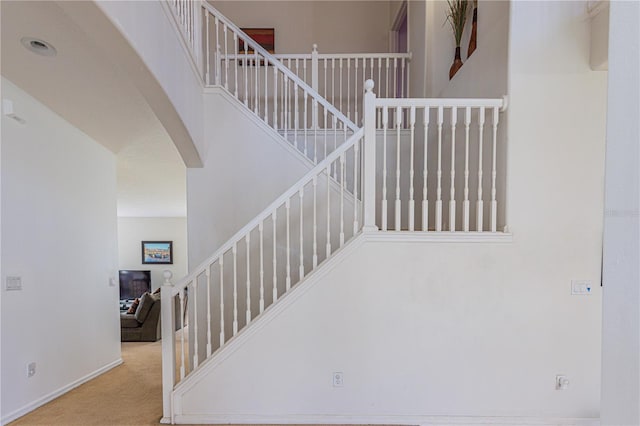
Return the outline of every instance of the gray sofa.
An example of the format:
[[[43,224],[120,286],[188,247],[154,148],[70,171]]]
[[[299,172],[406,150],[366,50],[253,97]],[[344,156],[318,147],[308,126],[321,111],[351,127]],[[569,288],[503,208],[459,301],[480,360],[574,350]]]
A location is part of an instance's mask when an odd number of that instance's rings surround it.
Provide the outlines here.
[[[134,314],[124,313],[120,313],[121,337],[121,341],[125,342],[136,341],[141,341],[152,342],[161,339],[160,318],[160,312],[161,308],[160,293],[154,294],[146,293],[141,296],[137,310]]]
[[[146,293],[141,296],[139,305],[134,314],[120,313],[121,335],[121,341],[125,342],[138,341],[153,342],[161,339],[161,305],[160,292],[152,294]],[[178,297],[175,297],[175,330],[179,330],[181,325],[180,316],[180,301]],[[185,309],[187,305],[187,297],[184,297]]]

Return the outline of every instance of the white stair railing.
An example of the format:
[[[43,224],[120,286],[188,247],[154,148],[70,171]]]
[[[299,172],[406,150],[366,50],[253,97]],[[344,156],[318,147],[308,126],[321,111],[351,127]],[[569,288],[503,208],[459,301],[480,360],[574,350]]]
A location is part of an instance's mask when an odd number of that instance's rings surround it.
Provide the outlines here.
[[[401,231],[498,232],[498,138],[500,113],[505,105],[505,99],[388,99],[376,98],[372,91],[373,81],[367,81],[365,128],[365,151],[373,156],[366,155],[364,168],[365,180],[365,193],[365,218],[370,218],[364,227],[373,227],[385,231]],[[375,180],[368,173],[375,167],[378,160],[377,174],[381,177],[378,185],[369,185]]]
[[[207,86],[215,85],[223,87],[268,125],[278,131],[310,159],[316,163],[322,159],[316,153],[319,149],[314,145],[319,143],[324,147],[343,144],[358,128],[354,123],[309,85],[242,31],[208,3],[203,3],[204,59],[204,81]]]
[[[387,98],[407,98],[409,91],[409,64],[412,57],[411,53],[347,53],[343,54],[319,53],[314,43],[312,52],[307,54],[278,54],[274,55],[295,74],[306,82],[332,104],[357,124],[360,124],[363,117],[363,111],[358,109],[362,106],[364,89],[363,84],[368,78],[378,82],[380,96]]]
[[[169,398],[176,384],[185,379],[274,303],[360,232],[362,224],[360,201],[362,181],[362,158],[363,130],[359,129],[348,141],[337,148],[212,255],[176,284],[172,286],[168,280],[162,290],[163,358],[163,390],[165,398]],[[196,339],[190,342],[183,322],[177,337],[169,325],[175,323],[176,314],[183,321],[186,307],[184,303],[175,304],[176,296],[183,302],[187,294],[190,300],[189,335]],[[165,400],[165,417],[170,417],[170,398]],[[175,305],[180,306],[180,312],[173,311]]]

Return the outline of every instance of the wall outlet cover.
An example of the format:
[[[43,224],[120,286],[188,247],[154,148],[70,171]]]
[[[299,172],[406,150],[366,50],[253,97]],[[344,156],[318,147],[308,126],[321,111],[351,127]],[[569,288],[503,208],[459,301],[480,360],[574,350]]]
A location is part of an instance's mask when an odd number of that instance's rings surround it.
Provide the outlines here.
[[[8,291],[13,291],[22,290],[22,286],[21,277],[17,276],[7,276],[5,280],[5,289]]]

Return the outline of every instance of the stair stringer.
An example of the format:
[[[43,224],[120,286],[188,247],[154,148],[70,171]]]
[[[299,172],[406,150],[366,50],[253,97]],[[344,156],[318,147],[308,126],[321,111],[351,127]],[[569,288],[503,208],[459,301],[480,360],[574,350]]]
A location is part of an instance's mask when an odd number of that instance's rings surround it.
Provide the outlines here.
[[[331,256],[279,298],[277,302],[267,307],[263,313],[253,320],[250,324],[239,331],[237,335],[228,340],[225,345],[199,366],[196,370],[177,385],[171,394],[175,424],[188,423],[195,421],[191,417],[185,422],[180,422],[180,417],[183,416],[182,398],[187,393],[212,371],[219,366],[239,349],[247,343],[271,322],[288,309],[301,297],[315,286],[322,282],[323,278],[346,260],[366,241],[365,235],[361,232],[348,241],[340,248],[335,250]]]

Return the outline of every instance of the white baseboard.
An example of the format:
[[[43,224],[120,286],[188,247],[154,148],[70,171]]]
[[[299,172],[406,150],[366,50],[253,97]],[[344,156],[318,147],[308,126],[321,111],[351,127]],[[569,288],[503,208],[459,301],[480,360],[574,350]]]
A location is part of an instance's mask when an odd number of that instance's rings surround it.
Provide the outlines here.
[[[15,420],[60,396],[85,383],[110,370],[122,364],[123,362],[122,357],[70,383],[38,399],[3,417],[0,422],[3,425]]]
[[[383,424],[433,426],[447,425],[466,426],[490,425],[519,426],[597,426],[601,423],[598,418],[548,418],[526,417],[492,417],[470,416],[430,416],[358,415],[271,415],[231,414],[227,415],[219,414],[217,415],[180,415],[175,417],[175,424],[323,424],[366,424],[370,425]]]

